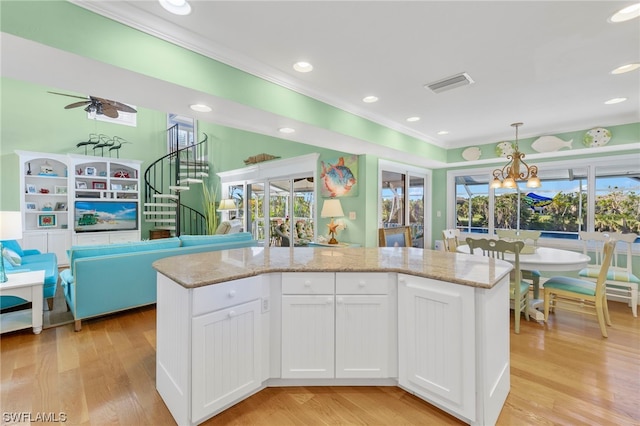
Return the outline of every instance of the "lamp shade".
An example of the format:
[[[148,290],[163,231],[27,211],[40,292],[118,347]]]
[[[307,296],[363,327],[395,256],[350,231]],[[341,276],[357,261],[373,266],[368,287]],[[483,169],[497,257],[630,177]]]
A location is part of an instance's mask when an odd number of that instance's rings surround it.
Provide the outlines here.
[[[219,211],[226,210],[232,210],[236,209],[236,205],[234,200],[232,199],[222,199],[220,202],[218,209]]]
[[[326,217],[340,217],[345,216],[339,199],[330,199],[324,201],[323,207],[321,213],[321,217],[325,218]]]
[[[17,240],[22,239],[22,221],[21,212],[17,211],[0,211],[0,240]]]

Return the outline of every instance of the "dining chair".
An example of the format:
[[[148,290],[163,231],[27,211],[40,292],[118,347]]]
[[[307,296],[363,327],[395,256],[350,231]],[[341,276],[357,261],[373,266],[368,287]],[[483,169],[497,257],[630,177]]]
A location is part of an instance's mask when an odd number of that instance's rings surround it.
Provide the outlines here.
[[[445,251],[452,252],[456,252],[456,248],[459,246],[460,230],[458,229],[446,229],[442,231],[443,236],[443,240]]]
[[[577,278],[562,276],[551,277],[544,284],[544,311],[545,323],[548,322],[549,312],[553,312],[557,308],[574,312],[585,313],[584,307],[593,308],[597,317],[601,332],[603,337],[608,337],[606,325],[612,326],[609,314],[605,288],[605,284],[615,245],[615,239],[605,242],[602,250],[603,256],[597,280],[596,282]]]
[[[497,229],[496,229],[495,232],[500,239],[519,240],[525,242],[525,248],[520,254],[526,254],[528,247],[534,247],[534,250],[542,231],[528,230]],[[533,299],[539,299],[539,293],[541,273],[537,270],[522,270],[522,278],[526,280],[530,280],[533,288]],[[532,241],[532,246],[527,246],[528,241]]]
[[[628,300],[633,316],[637,318],[638,292],[640,285],[640,278],[633,273],[632,268],[633,263],[632,246],[639,234],[631,233],[605,232],[582,232],[578,233],[583,243],[583,253],[593,256],[594,261],[579,272],[580,276],[593,281],[597,280],[599,269],[602,263],[604,243],[610,238],[617,241],[607,276],[605,290],[608,296],[612,296]],[[624,255],[618,252],[619,247],[624,247]]]
[[[505,257],[505,253],[512,253],[514,257],[513,263],[514,269],[510,275],[510,298],[513,302],[515,325],[515,333],[519,335],[520,327],[520,317],[523,312],[528,321],[530,316],[528,312],[529,304],[529,283],[522,280],[520,266],[520,253],[525,243],[521,241],[510,241],[491,239],[479,239],[467,238],[466,241],[469,246],[470,253],[473,253],[476,248],[480,249],[482,255],[503,260]]]

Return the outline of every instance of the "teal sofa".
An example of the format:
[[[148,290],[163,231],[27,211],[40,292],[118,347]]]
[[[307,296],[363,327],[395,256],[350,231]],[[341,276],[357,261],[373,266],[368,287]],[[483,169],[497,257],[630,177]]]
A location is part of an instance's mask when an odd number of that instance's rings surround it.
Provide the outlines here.
[[[241,232],[232,234],[204,236],[185,236],[137,242],[95,246],[73,246],[69,251],[70,268],[62,271],[60,277],[67,303],[75,321],[75,331],[81,331],[81,320],[146,305],[156,303],[156,282],[157,272],[152,266],[153,262],[163,258],[201,252],[257,246],[257,242],[250,233]]]
[[[38,250],[30,249],[23,249],[16,240],[4,240],[2,243],[3,250],[2,259],[7,274],[29,271],[41,270],[45,270],[45,278],[43,288],[43,299],[47,301],[50,310],[52,309],[53,301],[57,287],[58,277],[58,269],[57,258],[54,253],[42,253]],[[13,296],[0,296],[0,309],[8,309],[28,302],[21,298]]]

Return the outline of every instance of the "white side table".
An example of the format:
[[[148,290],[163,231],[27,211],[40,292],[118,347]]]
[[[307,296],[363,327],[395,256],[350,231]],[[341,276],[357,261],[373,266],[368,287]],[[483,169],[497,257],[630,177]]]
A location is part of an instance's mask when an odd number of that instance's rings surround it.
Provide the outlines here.
[[[0,296],[16,296],[31,302],[32,308],[23,310],[5,313],[0,315],[0,333],[3,333],[22,329],[32,327],[34,334],[38,334],[42,331],[43,321],[43,294],[44,270],[7,274],[8,281],[4,283],[0,283]]]

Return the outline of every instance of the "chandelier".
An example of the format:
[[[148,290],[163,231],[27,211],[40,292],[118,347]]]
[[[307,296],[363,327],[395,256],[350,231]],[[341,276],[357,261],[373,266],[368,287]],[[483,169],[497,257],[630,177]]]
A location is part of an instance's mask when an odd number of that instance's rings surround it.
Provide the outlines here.
[[[518,144],[518,127],[524,123],[518,122],[510,125],[516,129],[516,138],[514,148],[516,151],[506,157],[510,161],[501,169],[495,169],[493,172],[493,179],[489,186],[494,189],[499,188],[515,188],[518,181],[527,180],[526,186],[530,188],[537,188],[541,186],[540,180],[537,176],[538,166],[529,166],[524,160],[525,155],[519,151]]]

